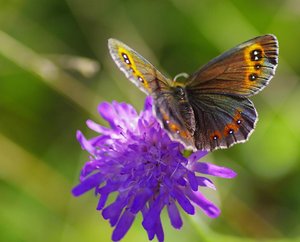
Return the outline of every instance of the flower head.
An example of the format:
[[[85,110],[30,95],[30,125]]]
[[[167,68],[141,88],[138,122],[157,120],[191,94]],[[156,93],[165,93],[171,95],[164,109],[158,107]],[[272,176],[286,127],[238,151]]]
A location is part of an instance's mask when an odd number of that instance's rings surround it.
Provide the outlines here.
[[[217,207],[204,197],[200,191],[199,186],[215,189],[211,180],[202,176],[204,174],[227,178],[234,178],[236,173],[230,169],[203,162],[197,161],[208,153],[200,150],[187,157],[183,154],[184,148],[182,144],[171,140],[166,132],[160,125],[152,113],[152,99],[148,97],[143,111],[138,115],[133,107],[125,103],[112,102],[112,104],[106,103],[99,104],[99,113],[109,123],[110,128],[103,127],[91,121],[87,121],[88,127],[101,134],[87,141],[80,131],[77,131],[77,138],[83,148],[90,153],[90,159],[83,167],[80,178],[80,183],[72,191],[76,197],[94,188],[96,194],[100,196],[97,209],[102,211],[102,216],[110,221],[111,226],[115,227],[111,240],[118,241],[124,236],[131,226],[137,214],[141,212],[143,216],[142,225],[147,232],[150,241],[156,236],[159,241],[164,241],[163,229],[160,217],[161,212],[166,206],[172,226],[177,229],[181,228],[182,224],[179,208],[180,206],[187,214],[195,214],[195,205],[201,208],[206,215],[213,218],[218,216],[220,211]],[[114,202],[107,204],[107,199],[112,193],[116,193]]]

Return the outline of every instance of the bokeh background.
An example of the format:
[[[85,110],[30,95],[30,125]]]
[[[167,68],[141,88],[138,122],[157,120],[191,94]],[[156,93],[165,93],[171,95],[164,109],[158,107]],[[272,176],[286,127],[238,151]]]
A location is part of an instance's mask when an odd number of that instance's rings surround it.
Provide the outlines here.
[[[300,241],[300,33],[300,0],[253,0],[249,1],[229,0],[145,0],[141,1],[123,0],[1,0],[0,7],[0,241],[32,242],[47,241],[73,242],[110,241],[112,229],[96,210],[97,200],[92,192],[78,198],[71,197],[71,188],[77,184],[80,169],[89,156],[81,149],[75,138],[76,130],[81,129],[89,138],[94,134],[84,126],[87,119],[103,122],[97,113],[97,105],[102,101],[127,101],[139,110],[142,108],[145,96],[118,70],[108,54],[107,41],[108,37],[115,37],[132,46],[162,71],[172,77],[181,72],[192,72],[218,54],[244,41],[261,34],[272,33],[278,37],[280,46],[279,64],[276,75],[266,89],[252,99],[259,113],[260,120],[249,142],[237,145],[230,149],[217,151],[207,156],[204,160],[235,169],[239,176],[232,180],[216,179],[218,191],[205,191],[206,195],[222,209],[220,217],[213,220],[208,218],[200,211],[193,217],[184,216],[184,227],[179,232],[172,228],[164,212],[163,216],[166,241]],[[147,241],[147,236],[141,225],[141,216],[139,216],[123,241]]]

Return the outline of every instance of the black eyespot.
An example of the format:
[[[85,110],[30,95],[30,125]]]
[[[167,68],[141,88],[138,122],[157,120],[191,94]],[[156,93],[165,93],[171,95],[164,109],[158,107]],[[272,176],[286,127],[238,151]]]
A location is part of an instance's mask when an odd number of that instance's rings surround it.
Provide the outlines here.
[[[234,130],[233,129],[229,129],[228,133],[231,134],[235,133],[234,132]]]
[[[252,81],[256,80],[258,76],[256,75],[258,74],[252,73],[248,76],[248,77],[250,81]]]
[[[254,49],[256,50],[251,51],[250,56],[251,60],[254,61],[258,61],[262,59],[262,50],[258,49]]]
[[[242,121],[239,119],[235,122],[239,125],[240,125]]]
[[[261,66],[260,64],[256,64],[255,67],[256,70],[258,70],[262,67]]]
[[[129,65],[131,64],[131,63],[127,55],[128,54],[122,53],[121,54],[123,58],[125,63]]]
[[[144,83],[145,82],[143,78],[141,76],[137,76],[137,79],[142,83]]]
[[[218,140],[219,138],[219,136],[218,135],[214,135],[213,138],[213,140]]]

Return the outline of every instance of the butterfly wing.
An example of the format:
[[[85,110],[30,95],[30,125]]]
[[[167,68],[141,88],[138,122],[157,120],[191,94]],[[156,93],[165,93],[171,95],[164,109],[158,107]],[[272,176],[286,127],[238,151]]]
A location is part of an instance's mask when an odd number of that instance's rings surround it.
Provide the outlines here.
[[[119,68],[125,73],[126,77],[141,89],[145,93],[152,96],[154,100],[154,110],[157,118],[173,139],[181,142],[187,147],[195,148],[193,139],[192,137],[195,127],[194,117],[192,108],[187,101],[185,97],[184,101],[181,95],[176,91],[184,89],[179,89],[174,86],[176,83],[162,75],[154,66],[134,50],[120,41],[113,39],[109,39],[108,44],[111,56]]]
[[[213,150],[219,148],[226,148],[231,146],[236,143],[243,142],[248,139],[254,128],[257,120],[257,113],[251,101],[246,98],[257,93],[265,87],[273,76],[277,65],[278,49],[278,43],[276,37],[272,35],[265,35],[245,42],[217,57],[191,75],[186,85],[186,91],[195,116],[196,130],[193,137],[197,149]]]
[[[171,87],[170,91],[165,91],[161,92],[157,95],[155,99],[155,103],[154,107],[156,116],[163,126],[168,132],[173,139],[180,142],[184,144],[186,148],[196,150],[196,149],[193,137],[195,130],[195,118],[194,113],[192,107],[188,101],[186,95],[183,88],[179,87]]]
[[[278,61],[278,41],[274,35],[264,35],[250,40],[243,43],[215,58],[190,76],[187,85],[189,89],[197,89],[197,93],[218,93],[242,96],[247,97],[256,94],[266,86],[275,73]]]
[[[159,90],[169,89],[172,81],[168,79],[157,70],[154,66],[138,53],[134,50],[125,44],[118,40],[114,39],[108,39],[108,46],[112,57],[115,62],[120,69],[126,76],[126,77],[136,85],[144,92],[148,95],[154,93]]]
[[[190,103],[193,108],[194,116],[195,114],[196,129],[193,138],[194,138],[195,146],[200,150],[213,150],[219,148],[227,148],[236,143],[243,142],[248,139],[254,128],[257,120],[257,113],[251,101],[245,98],[234,96],[211,94],[194,95],[190,92]]]

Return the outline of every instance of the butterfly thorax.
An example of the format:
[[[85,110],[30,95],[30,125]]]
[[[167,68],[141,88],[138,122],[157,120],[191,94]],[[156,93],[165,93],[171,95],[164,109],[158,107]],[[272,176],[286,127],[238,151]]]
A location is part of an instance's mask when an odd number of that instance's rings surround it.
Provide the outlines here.
[[[185,90],[184,91],[183,87],[179,86],[175,86],[177,87],[174,87],[173,94],[174,92],[175,98],[179,101],[183,101],[183,102],[187,101],[187,96]]]

